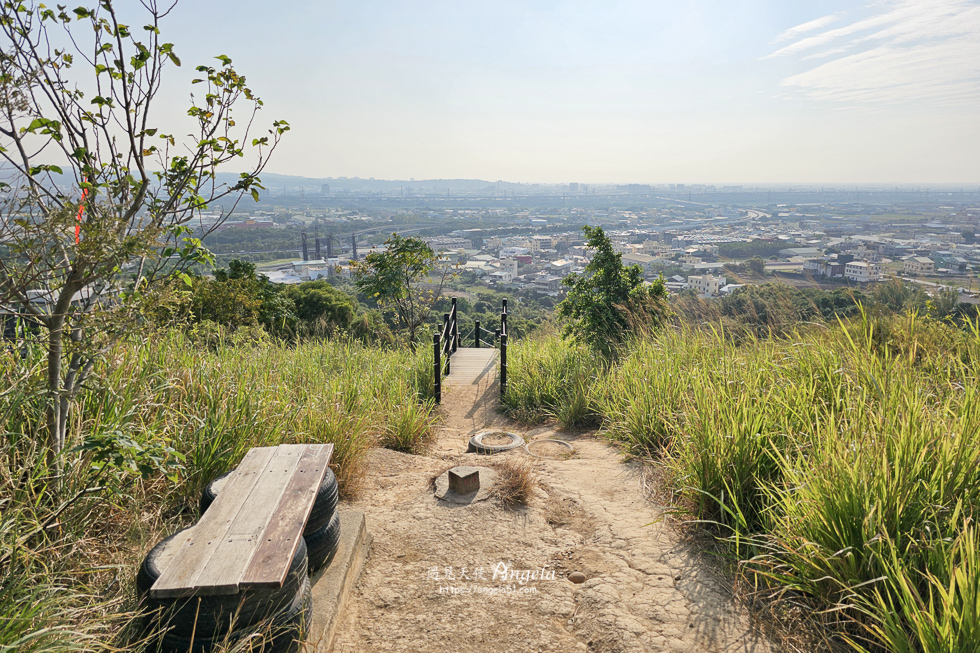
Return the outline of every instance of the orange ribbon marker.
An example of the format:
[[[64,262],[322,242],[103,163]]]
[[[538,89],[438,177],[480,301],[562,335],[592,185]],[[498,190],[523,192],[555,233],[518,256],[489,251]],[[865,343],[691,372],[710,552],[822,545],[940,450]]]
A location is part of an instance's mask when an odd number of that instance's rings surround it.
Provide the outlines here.
[[[88,189],[86,188],[82,190],[81,201],[79,207],[77,215],[77,223],[75,228],[75,232],[76,244],[80,243],[80,229],[83,215],[84,211],[84,202],[87,196]]]

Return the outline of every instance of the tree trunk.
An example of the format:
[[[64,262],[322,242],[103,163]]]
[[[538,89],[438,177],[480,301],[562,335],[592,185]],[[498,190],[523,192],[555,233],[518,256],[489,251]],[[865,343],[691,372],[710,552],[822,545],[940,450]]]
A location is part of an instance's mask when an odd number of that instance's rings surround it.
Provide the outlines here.
[[[64,329],[66,320],[65,315],[56,313],[48,319],[47,402],[48,462],[60,477],[61,467],[61,455],[65,442],[65,421],[62,416],[64,409],[61,399],[62,391],[61,379]]]

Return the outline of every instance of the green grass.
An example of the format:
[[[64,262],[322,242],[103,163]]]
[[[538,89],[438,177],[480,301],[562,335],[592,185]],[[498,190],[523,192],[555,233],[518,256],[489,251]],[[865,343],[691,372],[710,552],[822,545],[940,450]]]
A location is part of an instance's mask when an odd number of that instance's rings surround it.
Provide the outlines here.
[[[782,338],[733,338],[709,328],[668,330],[636,344],[620,363],[608,370],[554,337],[517,349],[507,407],[517,417],[538,419],[571,411],[602,424],[604,432],[636,454],[654,458],[664,467],[676,498],[676,510],[716,534],[751,584],[777,595],[786,590],[808,602],[815,616],[856,650],[925,652],[978,650],[980,646],[980,541],[975,523],[980,505],[980,334],[975,328],[962,331],[928,318],[861,316],[847,325],[809,327]]]
[[[178,331],[161,331],[144,340],[122,343],[107,356],[80,397],[70,425],[74,450],[64,456],[65,471],[60,492],[53,492],[54,475],[41,446],[43,419],[41,350],[0,348],[0,511],[0,651],[143,650],[144,645],[133,639],[133,581],[141,556],[161,538],[197,520],[197,502],[205,483],[236,465],[251,447],[288,443],[334,443],[333,466],[344,498],[357,493],[370,447],[381,444],[419,452],[429,439],[433,421],[431,352],[386,351],[349,342],[311,342],[293,346],[242,340],[235,346],[212,343],[204,347]]]

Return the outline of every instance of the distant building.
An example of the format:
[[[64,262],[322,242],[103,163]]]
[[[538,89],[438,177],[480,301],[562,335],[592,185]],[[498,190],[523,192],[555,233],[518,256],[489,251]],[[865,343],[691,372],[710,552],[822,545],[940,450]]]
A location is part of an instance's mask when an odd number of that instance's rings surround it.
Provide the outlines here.
[[[935,265],[933,260],[927,257],[916,256],[908,258],[904,262],[903,271],[907,274],[916,275],[932,273],[935,269]]]
[[[530,285],[530,288],[539,292],[550,294],[558,293],[561,287],[562,278],[558,276],[543,274],[537,277]]]
[[[719,296],[721,288],[727,284],[727,279],[723,276],[701,275],[699,276],[690,276],[687,281],[689,287],[703,297]]]
[[[295,273],[303,279],[308,280],[314,280],[323,277],[331,276],[333,270],[339,262],[338,259],[330,259],[330,261],[336,261],[331,265],[327,260],[319,259],[318,260],[300,261],[294,261],[292,264]]]
[[[633,253],[628,254],[623,254],[622,259],[623,264],[627,266],[634,265],[639,265],[645,273],[652,273],[656,263],[659,259],[653,256],[647,254]]]
[[[499,270],[511,273],[511,278],[516,277],[518,272],[518,261],[512,257],[504,258],[499,260]]]
[[[524,247],[519,247],[511,246],[500,249],[500,257],[503,258],[516,257],[530,254],[529,248]]]
[[[840,254],[824,258],[808,259],[804,261],[803,266],[804,273],[808,273],[812,276],[824,276],[833,278],[835,277],[840,278],[845,276],[846,265],[854,261],[854,256],[849,254]]]
[[[509,283],[513,281],[516,275],[508,270],[499,270],[489,274],[490,278],[501,283]]]
[[[880,280],[881,276],[881,266],[875,263],[867,261],[854,261],[846,264],[844,276],[849,280],[856,282],[863,283],[871,282]]]

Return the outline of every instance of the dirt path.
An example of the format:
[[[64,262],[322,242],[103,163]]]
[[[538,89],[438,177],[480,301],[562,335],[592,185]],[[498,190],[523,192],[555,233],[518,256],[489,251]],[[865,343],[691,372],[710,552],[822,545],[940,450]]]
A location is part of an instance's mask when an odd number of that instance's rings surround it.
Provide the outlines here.
[[[588,435],[577,437],[546,429],[525,431],[496,412],[496,385],[457,387],[443,399],[443,426],[429,456],[412,456],[385,450],[373,451],[365,490],[353,507],[365,512],[374,541],[369,561],[346,610],[334,646],[334,652],[397,651],[420,653],[451,651],[621,651],[762,652],[771,650],[764,638],[754,633],[746,616],[732,606],[730,594],[669,528],[657,523],[661,513],[648,499],[640,467],[621,463],[615,450]],[[526,509],[507,510],[494,499],[461,506],[435,500],[430,479],[452,465],[488,465],[487,457],[464,453],[470,434],[489,426],[515,431],[529,440],[556,436],[571,442],[578,452],[571,459],[536,461],[541,487]],[[566,578],[573,571],[584,572],[588,581],[575,585]],[[501,455],[527,456],[521,449]]]

